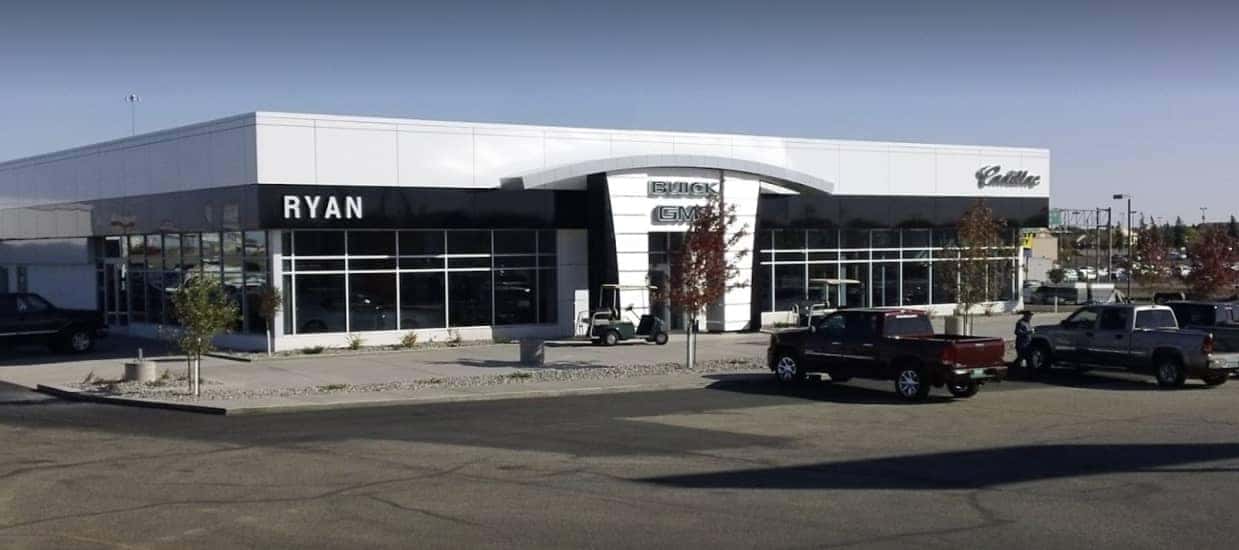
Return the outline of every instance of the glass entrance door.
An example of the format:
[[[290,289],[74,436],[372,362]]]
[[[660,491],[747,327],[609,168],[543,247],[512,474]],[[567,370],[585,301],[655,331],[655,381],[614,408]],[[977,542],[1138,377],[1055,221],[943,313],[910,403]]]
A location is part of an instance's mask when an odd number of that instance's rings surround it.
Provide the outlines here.
[[[117,262],[105,261],[102,266],[102,297],[101,304],[105,321],[110,326],[128,326],[128,304],[126,272],[126,267],[123,262]]]

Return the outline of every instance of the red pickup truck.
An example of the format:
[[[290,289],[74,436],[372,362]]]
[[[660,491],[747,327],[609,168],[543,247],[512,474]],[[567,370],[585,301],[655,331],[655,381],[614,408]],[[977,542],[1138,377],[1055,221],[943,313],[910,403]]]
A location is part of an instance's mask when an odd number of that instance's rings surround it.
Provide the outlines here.
[[[914,401],[925,400],[932,387],[946,387],[953,396],[963,399],[975,395],[982,383],[1004,379],[1008,370],[1004,362],[1005,344],[1002,339],[940,334],[934,334],[931,321],[925,312],[911,310],[854,309],[835,312],[808,328],[772,332],[768,353],[769,367],[781,383],[796,383],[802,381],[811,373],[826,373],[832,381],[841,382],[854,377],[895,381],[895,391],[901,398]]]

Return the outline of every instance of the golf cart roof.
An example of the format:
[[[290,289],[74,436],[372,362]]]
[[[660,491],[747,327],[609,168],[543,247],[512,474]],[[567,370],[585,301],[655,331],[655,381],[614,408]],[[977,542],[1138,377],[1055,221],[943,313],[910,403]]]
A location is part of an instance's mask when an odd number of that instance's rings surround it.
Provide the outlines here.
[[[861,284],[859,280],[849,279],[821,278],[812,278],[808,280],[810,284],[842,285]]]

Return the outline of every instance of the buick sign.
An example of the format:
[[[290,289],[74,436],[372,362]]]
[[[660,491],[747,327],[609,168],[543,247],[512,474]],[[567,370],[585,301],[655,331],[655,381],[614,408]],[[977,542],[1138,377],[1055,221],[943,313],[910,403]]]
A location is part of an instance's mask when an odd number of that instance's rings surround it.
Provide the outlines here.
[[[678,197],[702,197],[719,195],[719,181],[685,180],[651,179],[648,183],[648,196]]]
[[[993,187],[1007,187],[1030,188],[1036,187],[1040,182],[1040,176],[1032,175],[1023,170],[1012,170],[1003,174],[1001,166],[997,165],[988,165],[983,167],[975,173],[978,188]]]

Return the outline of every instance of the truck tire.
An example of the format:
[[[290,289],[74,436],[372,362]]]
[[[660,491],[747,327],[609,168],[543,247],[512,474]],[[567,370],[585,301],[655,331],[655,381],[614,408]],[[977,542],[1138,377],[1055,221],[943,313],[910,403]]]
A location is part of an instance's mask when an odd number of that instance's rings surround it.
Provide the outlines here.
[[[777,380],[781,384],[787,385],[798,384],[805,380],[806,374],[797,356],[791,352],[783,351],[776,356],[775,363],[772,367]]]
[[[900,397],[908,401],[923,401],[928,397],[930,390],[930,382],[924,372],[919,365],[906,365],[899,368],[895,381],[895,390]]]
[[[1053,360],[1052,353],[1047,345],[1043,343],[1034,343],[1029,351],[1028,362],[1029,371],[1036,373],[1044,373],[1049,371],[1053,365]]]
[[[980,386],[976,381],[970,381],[959,384],[948,384],[947,387],[952,396],[956,398],[970,398],[978,393]]]
[[[1155,358],[1154,371],[1157,382],[1160,387],[1166,388],[1179,387],[1183,386],[1186,380],[1186,373],[1180,361],[1171,355],[1164,354]]]
[[[1229,377],[1229,373],[1220,373],[1222,374],[1207,376],[1203,377],[1204,383],[1209,386],[1218,386],[1224,384],[1228,381]]]
[[[619,341],[619,333],[613,330],[609,330],[603,334],[602,339],[602,345],[607,346],[612,346],[616,345]]]

